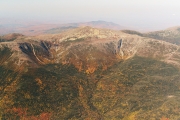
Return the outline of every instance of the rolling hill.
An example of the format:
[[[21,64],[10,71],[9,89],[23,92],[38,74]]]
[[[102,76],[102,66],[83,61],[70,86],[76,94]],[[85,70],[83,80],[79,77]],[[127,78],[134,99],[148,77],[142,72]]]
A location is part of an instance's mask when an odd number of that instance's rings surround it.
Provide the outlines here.
[[[162,120],[166,119],[175,120],[180,119],[180,81],[180,46],[165,41],[143,36],[142,33],[131,33],[128,31],[118,31],[114,30],[88,27],[77,27],[79,28],[70,29],[57,34],[46,34],[35,36],[24,36],[20,35],[9,41],[5,40],[0,42],[0,87],[1,91],[0,96],[0,118],[5,120],[7,119],[34,120],[38,119],[49,120],[82,120],[86,119],[99,120]]]
[[[173,28],[169,28],[165,30],[157,31],[146,33],[141,33],[136,31],[128,30],[123,30],[123,32],[131,34],[135,34],[143,37],[147,37],[155,39],[161,40],[175,44],[179,45],[180,43],[180,27],[171,27]]]

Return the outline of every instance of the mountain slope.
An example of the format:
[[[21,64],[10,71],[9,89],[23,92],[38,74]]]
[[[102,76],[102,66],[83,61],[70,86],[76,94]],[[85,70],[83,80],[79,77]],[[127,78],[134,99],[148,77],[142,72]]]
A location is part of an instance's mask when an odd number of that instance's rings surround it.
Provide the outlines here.
[[[88,68],[95,69],[90,67],[90,65],[94,67],[98,65],[102,64],[107,67],[120,60],[125,60],[135,55],[135,54],[139,56],[145,57],[149,57],[174,64],[176,63],[177,66],[179,66],[178,60],[179,54],[179,46],[175,45],[165,42],[138,36],[136,35],[132,35],[126,34],[122,32],[104,29],[97,29],[89,27],[83,27],[71,30],[70,30],[61,34],[48,35],[44,35],[32,37],[23,37],[19,38],[14,41],[9,43],[5,42],[2,42],[1,45],[6,45],[17,52],[19,54],[13,54],[14,56],[18,55],[22,56],[18,58],[28,59],[28,63],[33,61],[39,64],[54,63],[54,62],[61,63],[73,63],[78,69],[82,69],[87,70]],[[26,54],[29,57],[25,57]]]
[[[0,119],[26,119],[30,120],[43,119],[62,120],[87,119],[97,120],[102,119],[107,120],[112,119],[116,120],[123,119],[121,120],[167,119],[180,120],[179,101],[180,81],[180,53],[179,46],[170,43],[136,35],[132,35],[119,31],[104,29],[97,29],[89,27],[83,27],[75,29],[69,30],[60,34],[32,36],[20,36],[12,41],[6,41],[0,42],[0,88],[2,92],[0,94]]]
[[[175,28],[170,28],[166,30],[153,32],[147,33],[146,36],[153,38],[162,40],[175,44],[179,45],[180,43],[180,28],[178,27],[173,27]]]
[[[169,28],[165,30],[157,31],[146,33],[142,33],[135,31],[128,30],[124,30],[123,32],[131,34],[135,34],[143,37],[147,37],[155,39],[161,40],[175,44],[179,45],[180,43],[180,28],[178,27],[172,27],[174,28]]]

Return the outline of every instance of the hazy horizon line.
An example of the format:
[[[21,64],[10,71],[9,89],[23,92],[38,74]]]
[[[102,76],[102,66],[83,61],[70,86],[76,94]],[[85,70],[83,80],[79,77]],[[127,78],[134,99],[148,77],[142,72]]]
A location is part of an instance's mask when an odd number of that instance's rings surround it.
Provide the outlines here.
[[[32,25],[41,25],[45,24],[50,25],[52,24],[57,25],[55,24],[59,25],[63,25],[74,24],[82,23],[97,22],[106,22],[116,24],[123,27],[127,28],[129,30],[135,30],[141,32],[148,32],[162,30],[166,29],[180,26],[180,25],[176,24],[178,25],[174,25],[160,26],[162,25],[156,26],[158,25],[154,26],[152,25],[150,28],[149,25],[145,26],[147,25],[141,26],[135,25],[131,26],[133,25],[126,26],[128,25],[120,24],[112,21],[102,20],[104,19],[90,20],[74,21],[66,21],[68,22],[55,20],[49,21],[34,20],[32,19],[33,20],[27,19],[23,19],[19,18],[17,19],[13,19],[9,17],[5,17],[7,18],[0,18],[0,26],[2,26],[7,27],[3,25],[11,24],[14,25],[18,24],[16,25],[21,25],[26,24],[27,26]]]

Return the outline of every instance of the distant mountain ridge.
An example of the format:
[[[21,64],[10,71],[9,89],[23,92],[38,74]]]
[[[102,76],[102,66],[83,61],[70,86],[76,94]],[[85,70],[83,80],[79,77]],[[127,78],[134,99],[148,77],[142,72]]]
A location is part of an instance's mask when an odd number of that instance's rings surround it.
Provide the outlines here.
[[[117,24],[111,22],[101,21],[91,21],[89,22],[76,23],[62,24],[50,24],[38,23],[32,22],[34,23],[29,23],[29,26],[27,23],[15,22],[14,24],[9,22],[2,22],[0,26],[0,35],[2,35],[12,33],[18,33],[26,35],[29,35],[34,36],[32,35],[48,34],[46,33],[51,34],[58,33],[71,29],[84,26],[88,26],[98,28],[104,28],[118,30],[127,29],[127,27],[124,27]]]
[[[67,30],[80,27],[87,26],[97,28],[103,28],[115,30],[120,30],[127,29],[127,27],[121,26],[118,24],[117,24],[110,22],[103,21],[99,20],[100,21],[95,21],[80,23],[75,23],[65,24],[64,26],[51,29],[50,29],[46,31],[45,32],[45,33],[49,33],[53,34],[56,33],[60,33],[66,30]]]

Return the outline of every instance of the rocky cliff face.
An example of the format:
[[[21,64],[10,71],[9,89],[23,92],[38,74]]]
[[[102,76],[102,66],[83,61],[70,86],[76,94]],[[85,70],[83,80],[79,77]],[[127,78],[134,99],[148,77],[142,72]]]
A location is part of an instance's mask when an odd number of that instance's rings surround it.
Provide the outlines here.
[[[60,34],[45,35],[30,37],[24,36],[20,36],[12,41],[0,41],[0,76],[1,88],[0,99],[0,115],[1,119],[63,119],[108,119],[121,119],[126,120],[135,119],[139,120],[148,119],[165,119],[179,119],[179,108],[180,104],[175,105],[179,99],[179,85],[180,53],[179,46],[169,43],[135,35],[127,34],[123,32],[104,29],[97,29],[89,27],[83,27],[64,32]],[[169,105],[170,101],[173,104]]]

